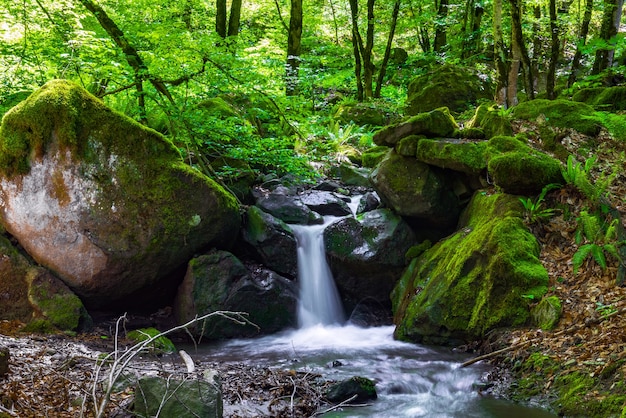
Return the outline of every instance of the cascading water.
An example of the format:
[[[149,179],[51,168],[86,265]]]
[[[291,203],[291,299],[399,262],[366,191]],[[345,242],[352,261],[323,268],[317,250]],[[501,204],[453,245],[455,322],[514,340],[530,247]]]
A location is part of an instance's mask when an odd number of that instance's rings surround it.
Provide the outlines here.
[[[323,230],[337,218],[326,218],[324,224],[311,226],[291,225],[293,231],[298,243],[297,255],[298,259],[298,278],[300,285],[300,290],[298,310],[298,323],[301,329],[319,324],[323,325],[340,324],[344,322],[344,313],[338,292],[336,288],[332,274],[326,260],[323,237]]]

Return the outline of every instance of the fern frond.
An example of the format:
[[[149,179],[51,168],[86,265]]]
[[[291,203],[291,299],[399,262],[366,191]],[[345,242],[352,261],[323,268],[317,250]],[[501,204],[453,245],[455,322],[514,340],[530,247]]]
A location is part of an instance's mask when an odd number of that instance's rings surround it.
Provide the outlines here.
[[[573,271],[575,275],[586,259],[592,251],[595,244],[585,244],[581,246],[572,257]]]
[[[607,268],[607,264],[605,255],[602,247],[596,244],[592,244],[592,248],[591,252],[594,259],[600,267],[604,270]]]

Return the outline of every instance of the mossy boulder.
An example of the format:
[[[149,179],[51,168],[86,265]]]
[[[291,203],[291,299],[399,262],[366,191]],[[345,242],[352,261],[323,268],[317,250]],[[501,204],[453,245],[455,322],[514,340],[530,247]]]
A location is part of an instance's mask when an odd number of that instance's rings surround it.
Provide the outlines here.
[[[415,157],[417,148],[420,141],[425,138],[423,135],[410,135],[399,140],[396,144],[394,148],[397,154],[404,156],[411,157]]]
[[[255,268],[254,275],[233,255],[225,251],[214,251],[193,259],[189,263],[186,275],[177,292],[174,304],[174,313],[178,323],[183,324],[199,316],[216,311],[248,312],[247,319],[256,325],[244,325],[216,316],[189,328],[192,334],[213,339],[254,336],[259,333],[272,333],[288,327],[294,327],[297,323],[296,315],[297,293],[294,283],[271,271],[263,268]]]
[[[426,137],[451,137],[458,129],[458,125],[446,107],[438,108],[426,113],[421,113],[403,122],[388,126],[376,132],[373,138],[373,142],[377,145],[384,145],[393,147],[403,138],[413,135],[422,135]]]
[[[534,306],[531,310],[532,323],[543,330],[551,330],[555,328],[560,319],[562,311],[562,305],[560,299],[556,296],[551,296],[543,298],[536,306]]]
[[[377,394],[375,388],[375,382],[366,378],[358,376],[353,377],[331,385],[327,390],[324,397],[331,402],[338,403],[345,402],[353,397],[355,397],[348,403],[362,403],[377,399]]]
[[[611,87],[601,87],[581,89],[572,96],[572,101],[583,102],[592,106],[598,110],[614,112],[626,110],[626,86],[613,86]]]
[[[176,348],[173,342],[165,335],[160,335],[161,331],[153,327],[148,328],[136,329],[131,331],[126,334],[126,338],[134,343],[141,343],[151,339],[154,339],[144,347],[154,354],[171,353],[176,353]]]
[[[297,274],[297,245],[295,237],[290,227],[281,220],[255,206],[252,206],[247,209],[245,226],[243,230],[243,237],[244,241],[251,245],[258,258],[268,267],[280,273],[286,274],[294,278]]]
[[[361,162],[363,167],[368,168],[373,168],[380,163],[385,156],[390,150],[388,146],[375,146],[362,153],[361,158]]]
[[[337,106],[333,118],[343,124],[352,122],[359,126],[363,126],[367,125],[372,126],[384,126],[391,120],[395,119],[396,115],[393,114],[385,109],[383,109],[374,102],[359,102],[355,103],[344,103]]]
[[[391,151],[372,173],[371,180],[375,190],[386,205],[392,208],[400,215],[429,221],[433,224],[445,226],[456,223],[460,210],[460,203],[450,184],[449,179],[442,170],[419,161],[412,157],[404,157]]]
[[[431,165],[446,169],[450,169],[471,175],[477,175],[487,168],[486,152],[487,142],[483,141],[474,141],[455,139],[423,139],[417,143],[415,155],[417,160]]]
[[[538,99],[530,101],[523,102],[512,108],[511,113],[512,117],[520,119],[536,121],[545,121],[547,125],[565,129],[572,129],[587,136],[595,136],[600,132],[601,124],[595,114],[594,108],[584,103],[561,99],[557,100]]]
[[[473,118],[466,124],[466,130],[470,130],[479,128],[483,133],[484,139],[489,139],[495,136],[513,136],[513,131],[510,119],[508,115],[503,110],[492,104],[482,104],[477,108]]]
[[[18,320],[23,322],[27,322],[33,317],[33,309],[28,299],[28,284],[26,279],[29,271],[32,267],[26,259],[17,250],[5,236],[0,235],[0,320]]]
[[[514,137],[498,136],[489,140],[486,151],[488,160],[488,171],[493,182],[505,192],[513,194],[534,194],[540,192],[542,188],[548,184],[564,182],[561,169],[562,165],[560,161],[542,152],[532,148]]]
[[[417,76],[409,83],[405,113],[409,115],[414,115],[445,106],[454,112],[462,112],[473,106],[481,99],[491,99],[493,91],[488,82],[473,69],[456,65],[438,66],[428,73]]]
[[[0,191],[4,200],[0,221],[34,259],[57,275],[87,304],[93,307],[111,306],[117,302],[135,304],[137,300],[133,295],[173,278],[172,273],[186,262],[200,249],[211,245],[226,248],[233,243],[240,225],[238,206],[234,197],[213,181],[185,164],[178,150],[163,136],[110,109],[79,86],[64,80],[56,80],[48,83],[6,114],[0,129]]]
[[[534,236],[530,233],[520,217],[523,209],[517,196],[476,192],[461,220],[459,231],[439,242],[413,260],[392,292],[392,301],[396,328],[395,335],[398,339],[431,344],[455,345],[482,338],[491,330],[498,327],[515,326],[527,323],[529,316],[528,297],[539,299],[547,291],[548,275],[538,258],[539,246]]]
[[[416,243],[416,237],[409,225],[399,216],[388,209],[378,209],[363,213],[357,218],[347,217],[331,224],[324,230],[324,240],[327,258],[345,307],[350,310],[363,300],[369,299],[378,302],[381,306],[389,307],[389,294],[400,276],[405,265],[404,255],[410,247]]]
[[[366,187],[371,187],[370,179],[371,169],[364,167],[360,167],[353,164],[344,162],[332,169],[330,172],[344,184],[349,186]]]

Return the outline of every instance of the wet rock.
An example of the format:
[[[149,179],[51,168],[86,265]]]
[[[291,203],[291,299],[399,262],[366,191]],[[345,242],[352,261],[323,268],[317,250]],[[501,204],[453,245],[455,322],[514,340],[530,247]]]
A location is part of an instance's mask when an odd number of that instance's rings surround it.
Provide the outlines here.
[[[375,388],[375,384],[372,380],[365,378],[356,376],[351,378],[330,386],[325,395],[330,402],[338,403],[343,402],[354,397],[349,403],[363,403],[368,401],[377,399],[377,394]]]
[[[137,381],[135,390],[134,413],[139,416],[158,416],[164,418],[208,418],[221,417],[223,413],[223,406],[221,384],[220,380],[217,376],[206,379],[201,377],[191,378],[181,376],[180,378],[144,377]]]
[[[346,163],[341,163],[335,170],[335,174],[341,181],[343,183],[349,186],[367,187],[371,187],[370,179],[369,178],[371,171],[370,169]]]
[[[257,198],[256,205],[264,211],[287,223],[302,224],[306,225],[323,223],[323,217],[312,210],[300,200],[299,196],[291,194],[291,191],[281,188],[277,188],[273,191],[262,195]]]
[[[214,251],[190,261],[186,276],[178,290],[174,304],[174,312],[177,322],[181,324],[208,313],[216,311],[248,312],[247,319],[256,325],[243,325],[218,317],[212,318],[189,329],[194,335],[215,338],[249,337],[262,333],[271,333],[296,325],[297,289],[292,282],[272,271],[260,268],[252,273],[233,255],[224,251]]]
[[[0,379],[5,377],[9,372],[10,350],[6,347],[0,347]]]
[[[302,202],[312,210],[322,215],[341,216],[345,216],[351,214],[351,211],[344,199],[331,192],[319,191],[313,191],[311,192],[304,192],[300,197]]]
[[[243,237],[244,241],[251,245],[256,253],[258,258],[268,267],[280,273],[286,274],[294,278],[297,274],[297,245],[295,237],[290,227],[281,220],[255,206],[251,206],[246,213],[246,220],[243,232]]]
[[[366,192],[362,197],[360,201],[356,211],[357,215],[377,209],[381,204],[380,200],[375,193],[371,192]]]
[[[64,80],[56,80],[48,83],[6,114],[0,129],[0,193],[3,203],[0,221],[5,228],[36,261],[59,277],[90,307],[109,307],[127,297],[171,279],[173,272],[182,265],[199,249],[212,245],[227,248],[234,242],[241,221],[236,200],[212,180],[186,165],[176,147],[163,136],[110,109],[79,86]]]

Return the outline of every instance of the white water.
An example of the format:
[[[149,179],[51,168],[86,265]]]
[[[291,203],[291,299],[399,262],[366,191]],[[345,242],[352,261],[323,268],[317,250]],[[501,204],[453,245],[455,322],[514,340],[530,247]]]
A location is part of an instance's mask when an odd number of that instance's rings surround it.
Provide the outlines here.
[[[345,318],[341,302],[332,274],[326,260],[323,237],[323,231],[328,225],[337,219],[328,217],[322,225],[305,226],[301,225],[290,225],[298,242],[297,254],[298,258],[298,280],[300,287],[298,310],[298,325],[303,328],[319,325],[343,324]]]

